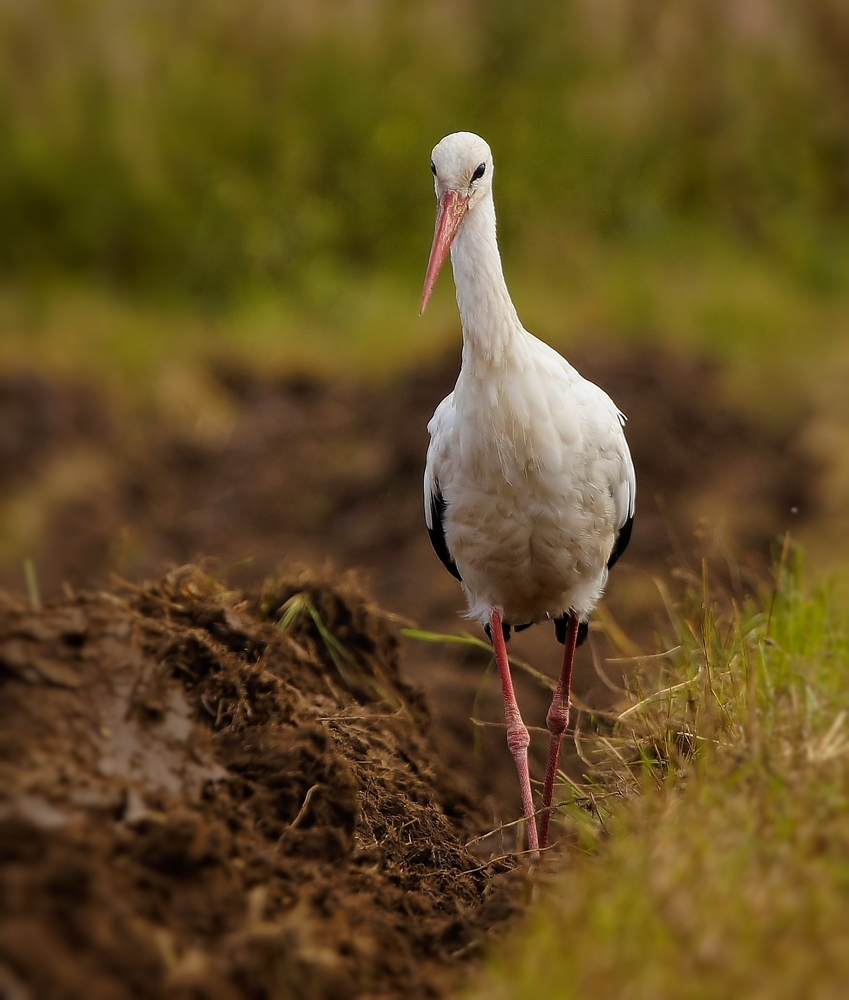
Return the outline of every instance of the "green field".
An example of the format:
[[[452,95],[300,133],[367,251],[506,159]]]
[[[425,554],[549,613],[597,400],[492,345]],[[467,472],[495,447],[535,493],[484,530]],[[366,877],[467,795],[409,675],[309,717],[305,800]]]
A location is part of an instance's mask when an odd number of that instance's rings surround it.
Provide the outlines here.
[[[295,5],[179,3],[138,7],[54,0],[40,5],[7,5],[0,14],[0,214],[4,328],[21,328],[13,303],[19,292],[36,330],[41,300],[63,299],[69,287],[92,289],[199,338],[186,313],[219,331],[224,344],[309,340],[323,353],[325,336],[367,360],[393,341],[398,356],[431,338],[415,331],[415,301],[432,223],[428,150],[445,132],[466,127],[488,136],[496,155],[498,203],[508,271],[527,322],[558,339],[584,332],[697,339],[731,355],[756,343],[765,355],[801,336],[829,340],[844,334],[836,312],[849,291],[847,169],[849,162],[849,86],[839,44],[849,36],[849,15],[831,1],[742,4],[734,15],[702,0],[679,10],[621,2],[537,2],[520,13],[508,5],[372,3],[312,5],[308,17]],[[440,329],[449,313],[446,294],[429,331]],[[64,318],[62,304],[41,314]]]

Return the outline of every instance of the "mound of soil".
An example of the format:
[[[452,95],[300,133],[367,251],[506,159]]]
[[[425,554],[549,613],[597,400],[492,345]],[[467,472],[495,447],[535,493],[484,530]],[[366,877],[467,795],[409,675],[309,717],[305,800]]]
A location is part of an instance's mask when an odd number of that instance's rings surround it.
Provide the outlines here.
[[[351,579],[332,585],[304,575],[276,583],[254,598],[227,589],[196,568],[186,566],[155,585],[69,595],[41,611],[3,594],[0,602],[0,995],[15,1000],[31,998],[326,998],[440,995],[487,932],[511,916],[524,889],[506,862],[483,864],[464,844],[483,829],[484,822],[433,752],[422,698],[399,678],[396,639]]]

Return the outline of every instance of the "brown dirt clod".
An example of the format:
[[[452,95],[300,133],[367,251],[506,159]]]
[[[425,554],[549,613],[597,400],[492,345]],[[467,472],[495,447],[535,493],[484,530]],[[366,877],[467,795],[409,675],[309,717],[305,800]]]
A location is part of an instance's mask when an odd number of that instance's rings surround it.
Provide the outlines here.
[[[102,998],[326,998],[440,995],[485,933],[515,911],[522,882],[505,861],[483,866],[465,845],[485,824],[432,752],[423,700],[399,679],[395,639],[356,584],[300,576],[269,585],[255,598],[227,589],[197,567],[183,567],[153,585],[79,594],[38,611],[0,594],[0,994],[11,997]]]

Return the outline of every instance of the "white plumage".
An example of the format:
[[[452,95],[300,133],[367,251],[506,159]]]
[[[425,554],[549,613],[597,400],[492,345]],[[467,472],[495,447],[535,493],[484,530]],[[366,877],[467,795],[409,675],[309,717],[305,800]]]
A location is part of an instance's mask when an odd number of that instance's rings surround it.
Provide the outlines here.
[[[624,418],[606,393],[583,377],[555,351],[522,327],[505,284],[497,243],[492,187],[493,167],[491,150],[481,137],[462,131],[445,137],[433,150],[432,162],[439,212],[422,302],[423,311],[441,266],[450,250],[463,333],[463,362],[454,391],[440,403],[428,427],[431,436],[424,481],[426,519],[437,553],[462,582],[471,616],[489,628],[496,623],[515,626],[570,615],[576,623],[585,622],[604,590],[609,566],[627,542],[634,511],[636,487],[634,469],[623,431]],[[505,704],[510,718],[512,690],[505,687]],[[564,683],[567,718],[570,663]],[[550,802],[543,800],[545,833]],[[535,848],[531,811],[528,839]],[[522,792],[527,815],[529,787]]]
[[[425,508],[428,527],[434,529],[434,497],[441,494],[445,504],[442,522],[447,549],[462,579],[471,617],[488,625],[493,605],[502,608],[504,623],[516,625],[557,617],[571,611],[586,620],[603,591],[616,538],[633,515],[636,489],[634,469],[623,431],[624,418],[605,392],[584,378],[555,351],[523,329],[506,289],[498,251],[492,188],[492,159],[488,144],[472,133],[457,133],[444,138],[433,151],[437,197],[451,188],[467,191],[471,174],[484,162],[485,171],[477,181],[450,251],[463,330],[463,363],[454,391],[440,403],[428,427],[431,437],[425,472]]]

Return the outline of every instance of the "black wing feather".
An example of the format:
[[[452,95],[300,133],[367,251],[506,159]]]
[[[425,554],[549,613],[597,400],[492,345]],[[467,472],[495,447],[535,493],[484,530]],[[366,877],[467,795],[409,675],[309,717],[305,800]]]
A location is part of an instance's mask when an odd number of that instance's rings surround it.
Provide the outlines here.
[[[461,576],[447,546],[443,520],[447,505],[442,493],[438,490],[431,498],[431,525],[428,529],[430,540],[437,555],[448,571],[458,580],[462,580]]]
[[[630,540],[633,526],[634,515],[632,513],[622,526],[617,534],[612,551],[607,564],[608,571],[612,568],[626,549]]]

